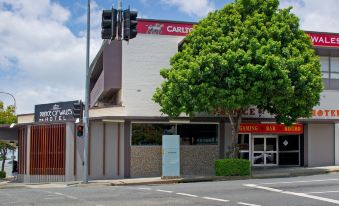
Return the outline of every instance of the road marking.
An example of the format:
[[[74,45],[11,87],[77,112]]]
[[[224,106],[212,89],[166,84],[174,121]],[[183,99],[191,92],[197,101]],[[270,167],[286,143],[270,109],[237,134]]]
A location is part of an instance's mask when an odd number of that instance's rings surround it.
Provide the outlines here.
[[[163,190],[157,189],[156,191],[168,193],[173,193],[173,191]]]
[[[62,196],[72,199],[78,199],[78,198],[73,196],[62,194],[64,193],[54,192],[54,194],[61,196]],[[49,196],[49,195],[48,194],[48,196]],[[45,197],[45,199],[46,199],[46,198]]]
[[[141,187],[137,189],[141,190],[151,190],[151,188],[147,188],[146,188]]]
[[[56,192],[53,193],[57,195],[62,195],[63,197],[64,194]]]
[[[320,180],[314,180],[296,181],[282,182],[278,182],[264,183],[260,183],[260,185],[267,185],[282,184],[288,184],[299,183],[303,183],[318,182],[333,181],[339,181],[339,179],[322,179]]]
[[[339,191],[325,191],[321,192],[309,192],[304,194],[318,194],[331,193],[339,193]]]
[[[0,205],[5,205],[12,204],[16,204],[20,202],[8,202],[6,203],[0,203]]]
[[[50,200],[63,199],[63,197],[61,196],[58,196],[54,197],[49,197],[43,198],[46,200]]]
[[[225,202],[229,202],[229,200],[222,199],[209,197],[202,197],[203,199],[210,200],[218,201]]]
[[[325,198],[317,196],[307,194],[303,193],[298,193],[287,191],[280,190],[268,187],[260,186],[253,184],[244,184],[244,186],[251,187],[264,190],[275,192],[279,193],[292,195],[297,196],[313,199],[321,201],[328,202],[332,203],[337,204],[339,205],[339,200],[329,199],[331,198]]]
[[[276,189],[262,186],[260,186],[253,184],[244,184],[244,186],[251,187],[255,188],[260,189],[266,190],[274,192],[283,192],[283,190]]]
[[[184,196],[193,197],[198,197],[198,196],[190,194],[184,193],[176,193],[176,194]]]
[[[249,206],[260,206],[262,205],[253,204],[241,202],[237,202],[237,204]]]

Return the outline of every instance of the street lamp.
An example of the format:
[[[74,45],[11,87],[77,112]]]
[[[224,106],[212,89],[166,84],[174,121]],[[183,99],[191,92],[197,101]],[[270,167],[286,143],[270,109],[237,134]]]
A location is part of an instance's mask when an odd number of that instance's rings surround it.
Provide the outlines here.
[[[12,97],[14,102],[14,114],[16,114],[16,100],[14,96],[14,95],[11,94],[11,93],[0,91],[0,94],[6,94]]]

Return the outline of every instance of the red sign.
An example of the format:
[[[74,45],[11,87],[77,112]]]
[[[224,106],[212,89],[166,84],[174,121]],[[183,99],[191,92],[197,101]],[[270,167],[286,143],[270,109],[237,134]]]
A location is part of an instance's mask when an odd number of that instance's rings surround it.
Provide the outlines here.
[[[189,32],[193,30],[193,24],[187,23],[181,23],[165,22],[161,21],[143,20],[138,20],[137,28],[138,32],[138,33],[151,34],[163,35],[182,36],[186,36]]]
[[[268,133],[273,134],[271,133],[278,134],[299,134],[303,133],[303,125],[301,124],[295,124],[289,127],[286,126],[282,124],[249,124],[245,123],[240,125],[240,133]]]
[[[314,46],[318,46],[335,47],[339,47],[339,34],[335,34],[315,33],[306,33],[310,36],[311,40],[312,41]]]

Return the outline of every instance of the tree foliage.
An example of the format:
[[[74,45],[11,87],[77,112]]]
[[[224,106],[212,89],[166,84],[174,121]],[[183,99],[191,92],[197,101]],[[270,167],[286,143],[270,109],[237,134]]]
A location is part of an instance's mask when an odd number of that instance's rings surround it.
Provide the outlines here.
[[[5,108],[4,104],[1,100],[0,102],[0,124],[7,124],[16,123],[17,119],[15,114],[15,110],[14,106],[9,106]]]
[[[291,124],[301,117],[309,117],[314,106],[318,104],[321,92],[323,88],[319,57],[315,55],[310,39],[304,31],[300,30],[298,17],[291,13],[291,8],[278,9],[279,0],[236,0],[235,3],[228,4],[222,9],[211,13],[197,24],[194,29],[185,39],[181,50],[170,59],[171,68],[161,69],[161,75],[165,80],[155,93],[152,99],[161,106],[161,111],[171,117],[177,117],[183,113],[193,116],[199,112],[213,113],[221,109],[227,113],[232,125],[233,133],[233,144],[236,140],[243,112],[251,106],[255,106],[274,115],[277,123]]]
[[[16,148],[16,147],[11,145],[10,143],[3,141],[0,140],[0,161],[2,161],[1,168],[2,173],[4,171],[4,167],[6,158],[7,155],[9,150],[15,150]]]

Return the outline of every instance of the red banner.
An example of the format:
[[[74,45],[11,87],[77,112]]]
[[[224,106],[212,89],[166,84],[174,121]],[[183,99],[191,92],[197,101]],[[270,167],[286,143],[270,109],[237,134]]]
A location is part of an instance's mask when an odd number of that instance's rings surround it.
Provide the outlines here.
[[[182,36],[186,36],[193,28],[193,23],[177,23],[160,21],[146,20],[138,20],[138,24],[137,27],[138,33],[150,34],[163,35]]]
[[[326,33],[328,34],[322,33],[306,33],[310,36],[311,40],[312,41],[314,46],[318,46],[335,47],[339,47],[339,34],[332,34]]]
[[[186,36],[189,32],[193,30],[193,27],[194,23],[189,23],[165,21],[139,19],[138,22],[137,27],[138,33],[147,34],[163,35],[182,36]],[[307,33],[310,37],[312,41],[314,46],[339,47],[339,34],[322,33],[318,33],[308,32]]]
[[[292,126],[288,127],[286,125],[280,124],[255,124],[245,123],[240,125],[240,133],[261,133],[280,134],[299,134],[303,133],[303,125],[301,124],[293,124]]]

